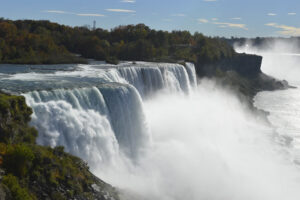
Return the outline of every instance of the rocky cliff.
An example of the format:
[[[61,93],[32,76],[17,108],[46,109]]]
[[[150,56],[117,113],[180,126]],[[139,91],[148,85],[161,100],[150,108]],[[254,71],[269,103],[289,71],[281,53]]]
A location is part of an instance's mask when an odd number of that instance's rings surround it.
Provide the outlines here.
[[[261,72],[262,57],[261,56],[245,54],[236,54],[231,58],[226,58],[218,60],[211,62],[199,63],[197,66],[197,71],[198,75],[203,76],[213,76],[215,75],[217,70],[220,70],[224,72],[229,71],[234,71],[240,74],[241,75],[248,77],[250,76],[254,76]]]
[[[257,92],[265,90],[270,90],[285,89],[290,87],[286,81],[282,80],[278,80],[272,77],[265,74],[261,71],[262,58],[261,56],[245,54],[236,54],[231,58],[226,58],[218,60],[218,61],[202,63],[197,63],[196,66],[197,73],[199,77],[214,77],[220,80],[223,85],[228,85],[238,90],[243,95],[247,98],[252,99]]]

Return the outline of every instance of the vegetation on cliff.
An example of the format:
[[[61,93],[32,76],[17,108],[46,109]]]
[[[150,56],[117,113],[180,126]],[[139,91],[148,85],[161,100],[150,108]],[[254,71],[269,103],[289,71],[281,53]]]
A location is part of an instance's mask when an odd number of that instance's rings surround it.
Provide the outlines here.
[[[55,200],[64,199],[118,199],[118,196],[114,188],[100,180],[90,173],[87,164],[80,159],[64,152],[63,147],[52,148],[39,146],[35,142],[37,135],[37,131],[28,125],[32,111],[26,104],[24,97],[0,94],[0,199],[24,200],[47,199],[51,199]]]
[[[232,47],[222,40],[215,38],[206,37],[199,33],[192,34],[187,31],[174,31],[170,32],[153,30],[143,24],[123,26],[117,27],[109,31],[101,29],[91,30],[85,27],[71,27],[45,21],[21,20],[15,21],[0,19],[0,63],[43,63],[47,64],[52,63],[64,63],[85,62],[74,54],[78,54],[85,58],[89,58],[99,60],[105,60],[109,62],[116,63],[120,60],[155,61],[171,61],[184,60],[196,63],[208,62],[226,58],[232,57],[235,53]]]

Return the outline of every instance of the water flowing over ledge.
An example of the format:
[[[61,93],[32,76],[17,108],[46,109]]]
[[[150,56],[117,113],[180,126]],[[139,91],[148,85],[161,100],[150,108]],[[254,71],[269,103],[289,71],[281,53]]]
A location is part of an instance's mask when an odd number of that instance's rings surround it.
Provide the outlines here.
[[[66,151],[78,156],[87,161],[92,168],[101,165],[117,162],[121,153],[132,160],[137,160],[139,156],[151,142],[151,138],[144,113],[143,100],[149,98],[159,91],[164,91],[168,93],[178,93],[189,94],[192,89],[196,87],[196,77],[195,68],[192,63],[188,63],[184,66],[179,64],[157,63],[138,62],[133,64],[128,62],[115,66],[102,64],[98,65],[80,65],[76,67],[67,66],[68,70],[58,71],[56,66],[51,72],[51,66],[47,66],[47,70],[43,71],[43,67],[38,66],[27,73],[16,73],[2,74],[5,78],[0,81],[1,87],[8,86],[6,90],[17,93],[22,93],[26,98],[28,105],[32,107],[34,112],[31,123],[39,130],[38,144],[48,146],[64,146]]]
[[[96,65],[79,65],[68,71],[36,72],[2,75],[0,86],[21,83],[25,86],[17,88],[14,92],[23,94],[34,111],[32,123],[39,129],[38,143],[52,146],[63,145],[67,151],[79,156],[87,161],[93,173],[108,183],[121,189],[121,200],[160,199],[176,200],[181,199],[264,200],[299,199],[299,176],[296,167],[286,160],[286,156],[282,152],[282,147],[273,142],[273,130],[250,112],[231,92],[217,86],[216,82],[209,80],[203,80],[192,93],[197,78],[192,64],[181,65],[173,64],[141,63],[124,63],[118,66]]]

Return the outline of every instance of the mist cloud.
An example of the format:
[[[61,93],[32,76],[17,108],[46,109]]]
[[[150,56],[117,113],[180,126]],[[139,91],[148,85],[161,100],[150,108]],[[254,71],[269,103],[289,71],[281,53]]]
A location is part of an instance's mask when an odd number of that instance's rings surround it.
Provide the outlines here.
[[[271,41],[266,40],[260,47],[256,47],[249,41],[243,46],[235,46],[235,51],[242,53],[247,53],[261,55],[263,56],[262,71],[276,78],[286,80],[290,82],[290,84],[296,83],[298,85],[300,82],[300,69],[299,65],[300,61],[300,49],[298,45],[299,41],[295,38],[296,39],[292,39],[280,40],[281,39],[273,40],[269,40]]]
[[[231,91],[222,88],[212,81],[202,80],[198,90],[189,97],[178,95],[162,94],[146,102],[144,106],[149,128],[152,134],[152,145],[145,153],[137,165],[120,165],[106,169],[95,170],[98,175],[110,183],[126,191],[131,191],[129,197],[124,196],[123,200],[143,199],[174,200],[186,199],[193,200],[205,199],[214,200],[280,200],[284,199],[297,200],[300,196],[300,183],[296,181],[299,177],[298,172],[294,166],[284,158],[284,153],[280,152],[280,146],[273,141],[273,130],[267,123],[253,115],[239,100]]]

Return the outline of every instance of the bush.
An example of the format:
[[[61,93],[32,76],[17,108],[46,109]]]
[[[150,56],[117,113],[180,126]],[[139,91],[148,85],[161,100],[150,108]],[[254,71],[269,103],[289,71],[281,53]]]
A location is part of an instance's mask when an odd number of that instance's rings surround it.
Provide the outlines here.
[[[22,143],[22,142],[34,144],[36,140],[37,134],[38,136],[37,130],[27,124],[30,120],[30,116],[32,113],[32,109],[26,105],[25,98],[21,96],[17,96],[4,94],[0,93],[0,118],[6,123],[0,123],[0,142],[8,143],[13,144]]]
[[[34,155],[31,149],[31,148],[24,144],[19,144],[17,145],[10,145],[8,146],[5,154],[3,157],[3,163],[4,167],[7,171],[16,175],[16,176],[23,177],[27,174],[32,164],[33,158],[34,160]]]
[[[11,193],[12,199],[17,200],[31,200],[34,198],[32,198],[27,190],[27,189],[21,187],[17,178],[17,177],[14,176],[10,174],[3,177],[3,184],[9,189]]]

